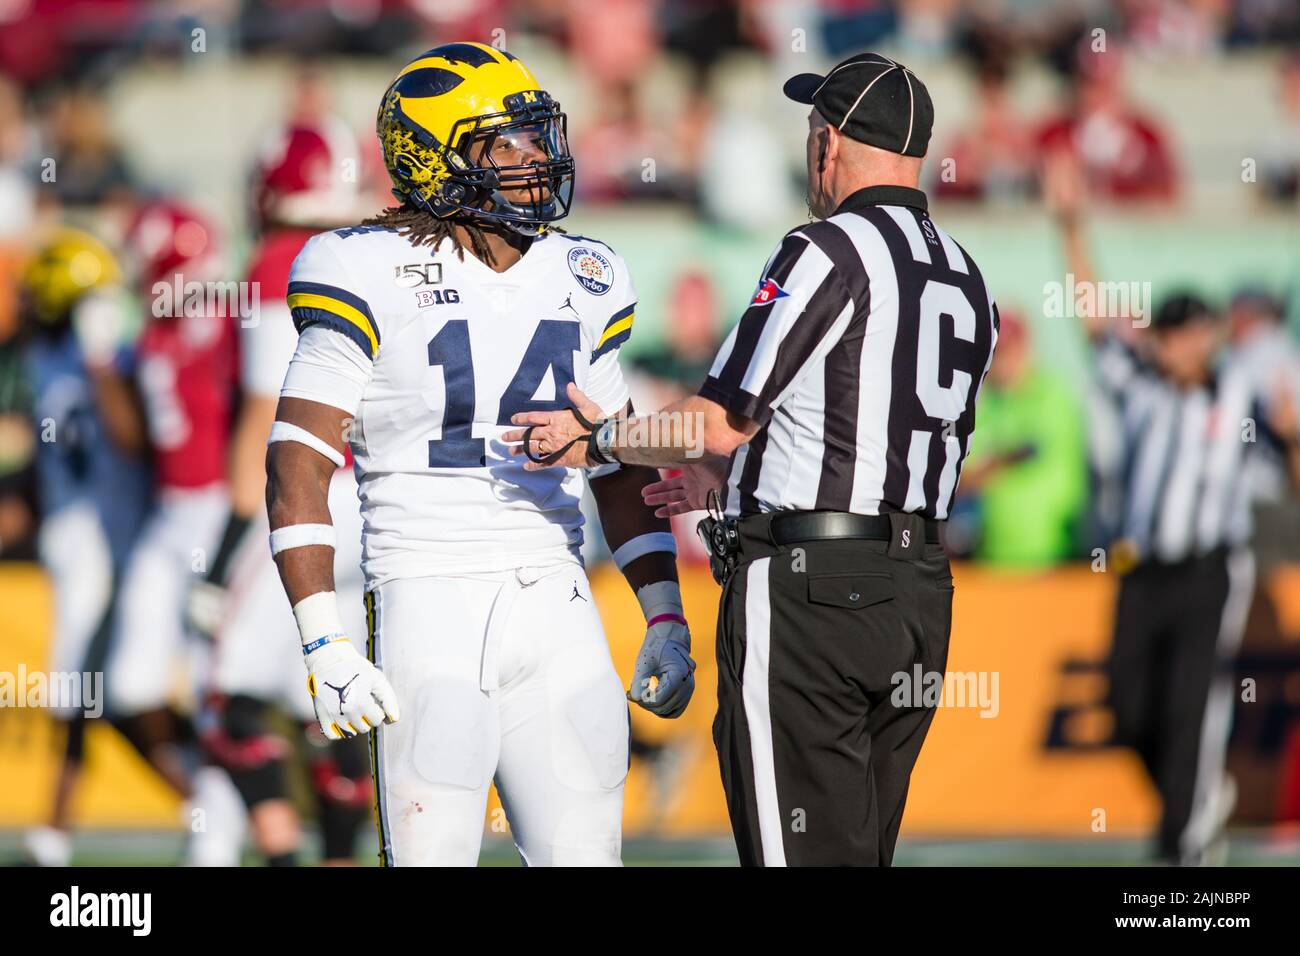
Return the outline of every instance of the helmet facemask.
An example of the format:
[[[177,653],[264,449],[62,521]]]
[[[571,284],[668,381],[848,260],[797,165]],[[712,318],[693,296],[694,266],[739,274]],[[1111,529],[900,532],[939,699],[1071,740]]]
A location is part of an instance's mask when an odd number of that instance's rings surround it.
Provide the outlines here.
[[[442,218],[460,212],[501,224],[525,235],[537,235],[548,224],[566,216],[570,208],[574,178],[574,161],[568,149],[566,116],[545,91],[529,91],[506,97],[507,111],[465,118],[454,124],[449,139],[453,146],[443,147],[412,123],[402,123],[417,140],[440,151],[447,173],[437,179],[432,190],[413,190],[409,197],[416,205]],[[406,170],[416,182],[424,178],[416,168]]]

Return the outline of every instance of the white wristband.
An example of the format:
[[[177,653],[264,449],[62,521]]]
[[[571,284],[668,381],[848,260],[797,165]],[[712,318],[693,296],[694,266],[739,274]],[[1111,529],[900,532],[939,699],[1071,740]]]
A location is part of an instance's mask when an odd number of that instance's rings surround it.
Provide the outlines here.
[[[296,603],[292,609],[299,630],[304,653],[308,653],[318,647],[333,640],[341,639],[346,636],[339,612],[335,591],[323,591],[312,594]]]
[[[671,532],[653,532],[640,535],[625,542],[613,552],[612,558],[620,571],[633,561],[647,553],[666,552],[676,556],[677,552],[675,540]]]
[[[675,581],[665,580],[646,585],[637,590],[636,596],[647,621],[663,614],[672,614],[684,616],[679,583]]]
[[[333,526],[328,524],[299,524],[285,526],[272,531],[269,537],[272,557],[285,550],[304,546],[323,545],[332,548],[336,546],[336,538]]]
[[[336,467],[344,467],[346,460],[343,454],[336,450],[325,441],[304,428],[292,423],[277,420],[273,423],[267,442],[268,446],[274,443],[284,441],[296,441],[311,448],[334,463]]]

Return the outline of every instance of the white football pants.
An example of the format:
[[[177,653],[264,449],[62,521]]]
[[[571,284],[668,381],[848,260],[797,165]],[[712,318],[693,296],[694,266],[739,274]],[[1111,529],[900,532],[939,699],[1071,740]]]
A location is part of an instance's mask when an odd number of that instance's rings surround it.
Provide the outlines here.
[[[53,637],[47,661],[48,669],[60,675],[84,672],[90,645],[109,607],[113,584],[113,565],[110,546],[97,510],[92,502],[81,500],[73,503],[44,518],[38,536],[38,552],[52,584],[54,615]],[[72,702],[60,699],[53,711],[61,719],[70,719],[80,710]]]
[[[165,489],[129,555],[121,587],[112,648],[106,665],[105,687],[112,716],[131,716],[178,702],[192,706],[204,677],[206,649],[187,639],[183,613],[189,588],[201,578],[218,542],[230,506],[222,485],[190,489]]]
[[[370,656],[392,683],[400,705],[400,720],[371,734],[383,862],[388,865],[474,865],[479,855],[490,783],[495,779],[515,843],[526,865],[620,865],[623,786],[628,767],[629,715],[623,687],[614,668],[585,574],[578,565],[569,563],[484,574],[392,580],[370,593]]]

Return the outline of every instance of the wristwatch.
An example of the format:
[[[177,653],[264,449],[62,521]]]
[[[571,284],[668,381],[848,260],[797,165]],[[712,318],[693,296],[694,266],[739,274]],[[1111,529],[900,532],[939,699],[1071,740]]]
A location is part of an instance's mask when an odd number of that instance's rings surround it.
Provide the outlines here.
[[[598,464],[612,464],[617,462],[613,449],[617,433],[617,419],[611,418],[598,424],[592,432],[588,445],[588,457]]]

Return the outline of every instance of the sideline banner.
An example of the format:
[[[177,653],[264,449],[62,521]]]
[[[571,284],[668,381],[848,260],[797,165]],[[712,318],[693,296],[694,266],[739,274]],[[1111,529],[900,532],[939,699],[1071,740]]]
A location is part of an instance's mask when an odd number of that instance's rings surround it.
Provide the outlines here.
[[[964,565],[957,567],[954,630],[941,706],[915,772],[904,823],[904,834],[1084,836],[1102,832],[1130,834],[1150,826],[1159,807],[1132,754],[1111,746],[1104,671],[1116,577],[1076,566],[1033,575],[1016,575]],[[626,799],[627,833],[693,836],[726,834],[728,825],[710,732],[717,692],[713,647],[718,591],[704,567],[683,567],[683,594],[699,665],[694,702],[680,720],[665,722],[633,706],[633,758]],[[1239,810],[1256,823],[1271,819],[1286,737],[1273,741],[1262,728],[1278,726],[1278,691],[1300,673],[1300,578],[1295,570],[1282,570],[1260,583],[1268,620],[1284,639],[1261,657],[1247,641],[1240,666],[1256,674],[1260,704],[1239,706],[1233,768],[1250,774],[1253,810],[1245,786]],[[96,827],[170,827],[179,824],[179,804],[122,740],[106,726],[93,725],[88,742],[88,772],[74,804],[82,825]],[[11,706],[6,698],[0,720],[0,828],[38,823],[48,806],[60,746],[44,710]],[[7,609],[0,627],[0,678],[12,689],[20,667],[30,672],[43,669],[51,614],[49,590],[40,571],[28,566],[0,567],[0,605]],[[592,583],[619,673],[628,679],[644,632],[639,607],[618,571],[607,565],[593,570]],[[488,830],[507,830],[495,799],[487,819]]]

